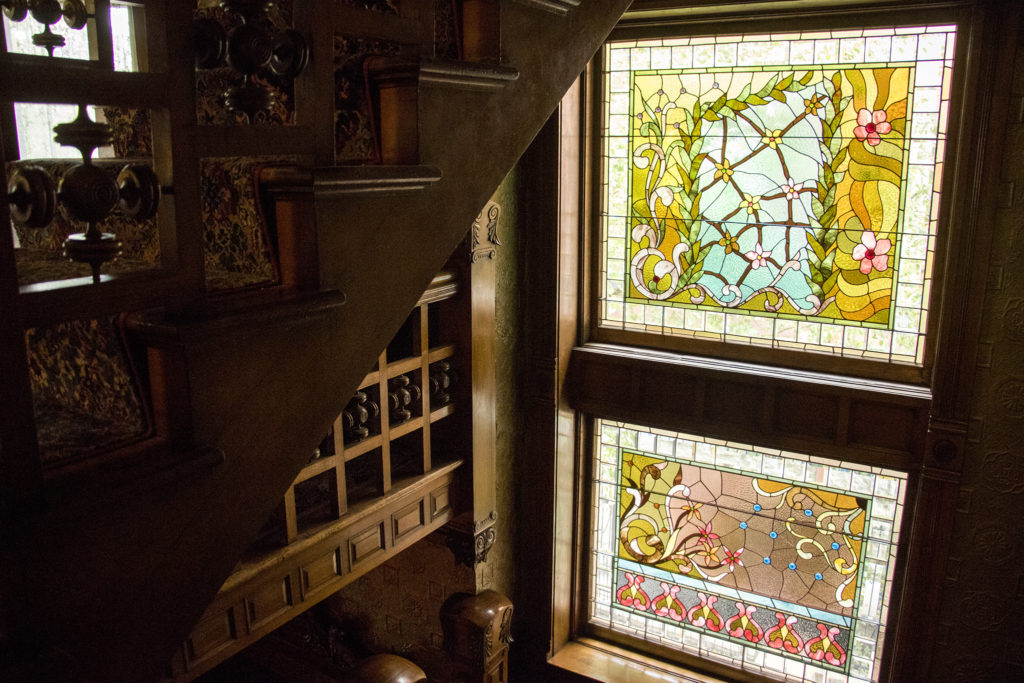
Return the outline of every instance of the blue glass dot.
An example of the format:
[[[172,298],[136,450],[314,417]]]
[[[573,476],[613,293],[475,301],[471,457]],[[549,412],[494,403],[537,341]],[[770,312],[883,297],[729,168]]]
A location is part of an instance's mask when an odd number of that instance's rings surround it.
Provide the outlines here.
[[[796,564],[792,562],[790,564],[789,562],[788,568],[791,570],[795,570],[796,568]]]
[[[840,544],[837,542],[833,542],[831,545],[832,549],[837,550],[840,548]]]
[[[778,537],[778,536],[777,532],[773,531],[769,533],[770,537],[774,539]]]
[[[762,506],[759,504],[753,504],[755,505],[753,507],[754,511],[759,512],[762,510]]]
[[[764,564],[769,565],[771,564],[771,560],[769,557],[765,557],[763,560]]]
[[[747,522],[741,522],[739,525],[741,529],[746,529],[748,526]]]
[[[820,572],[814,574],[814,578],[817,580],[822,580],[822,575]]]
[[[813,515],[813,514],[812,510],[808,509],[806,510],[805,511],[805,515],[809,517]]]

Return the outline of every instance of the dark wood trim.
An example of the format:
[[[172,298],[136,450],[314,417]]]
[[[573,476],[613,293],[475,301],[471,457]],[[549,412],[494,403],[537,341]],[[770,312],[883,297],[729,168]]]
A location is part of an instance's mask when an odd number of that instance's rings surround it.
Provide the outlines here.
[[[518,3],[561,16],[565,16],[572,10],[578,7],[582,0],[514,0]]]
[[[385,497],[354,506],[338,521],[301,534],[294,530],[295,536],[284,550],[262,558],[246,561],[229,577],[173,659],[176,681],[191,680],[348,584],[442,526],[452,518],[452,508],[430,511],[431,498],[439,489],[451,487],[455,472],[462,464],[460,460],[442,466],[419,477],[395,482],[395,487]],[[410,505],[420,504],[421,522],[415,530],[396,533],[396,521]],[[227,626],[215,628],[216,637],[209,637],[211,623]]]
[[[839,460],[911,471],[923,462],[923,435],[928,421],[929,393],[917,388],[879,382],[847,381],[845,377],[780,371],[770,366],[742,366],[724,363],[710,368],[705,359],[603,346],[586,346],[574,350],[568,383],[574,408],[596,416],[771,447],[789,449]],[[686,396],[687,401],[667,402],[663,408],[645,401],[641,397],[666,395],[670,389]],[[720,412],[715,406],[732,405],[733,412]],[[867,423],[878,428],[857,429]]]
[[[518,79],[519,71],[512,67],[481,64],[440,59],[432,59],[421,61],[419,74],[420,82],[427,85],[443,87],[455,87],[464,89],[485,91],[502,89],[509,83]]]

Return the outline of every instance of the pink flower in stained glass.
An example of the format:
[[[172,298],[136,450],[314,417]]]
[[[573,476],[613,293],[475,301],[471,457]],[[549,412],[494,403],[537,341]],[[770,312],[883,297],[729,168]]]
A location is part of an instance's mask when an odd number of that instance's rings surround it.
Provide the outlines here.
[[[802,188],[803,183],[798,183],[794,182],[793,178],[788,178],[787,183],[781,184],[781,190],[785,193],[787,200],[792,200],[797,198],[799,192]]]
[[[889,239],[876,239],[875,235],[871,230],[866,230],[862,233],[861,244],[856,245],[853,251],[853,258],[860,261],[859,271],[863,274],[869,274],[872,270],[885,271],[888,266],[888,254],[892,245]]]
[[[757,243],[754,250],[745,253],[746,258],[750,260],[752,269],[756,270],[759,268],[767,265],[767,258],[771,256],[772,251],[764,251],[761,244]]]
[[[745,549],[740,548],[734,552],[724,548],[724,555],[723,564],[729,567],[730,572],[734,571],[735,566],[744,566],[740,556]]]
[[[712,532],[712,525],[709,521],[704,528],[698,527],[700,536],[700,541],[705,544],[710,546],[711,542],[720,538],[718,534]]]
[[[854,130],[854,134],[858,140],[863,141],[872,146],[877,146],[881,140],[880,136],[891,132],[892,128],[891,124],[886,121],[887,115],[884,110],[878,110],[872,111],[862,107],[859,112],[857,118],[858,125]]]

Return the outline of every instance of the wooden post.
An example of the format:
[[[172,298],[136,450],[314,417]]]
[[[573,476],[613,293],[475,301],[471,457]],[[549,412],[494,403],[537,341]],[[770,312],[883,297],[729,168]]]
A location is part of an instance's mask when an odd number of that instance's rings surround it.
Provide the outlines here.
[[[469,236],[466,286],[469,323],[463,348],[469,348],[468,368],[471,381],[471,409],[468,423],[471,435],[471,459],[472,479],[470,508],[444,528],[448,544],[457,558],[471,568],[484,561],[496,539],[496,461],[496,429],[495,420],[496,398],[495,359],[495,258],[500,241],[498,234],[498,221],[501,209],[497,203],[489,201],[473,223]]]
[[[493,590],[486,590],[474,596],[462,593],[453,595],[442,608],[441,617],[445,640],[445,648],[450,654],[457,681],[481,681],[485,683],[505,683],[510,680],[508,672],[508,652],[511,639],[511,624],[513,605],[507,597]]]

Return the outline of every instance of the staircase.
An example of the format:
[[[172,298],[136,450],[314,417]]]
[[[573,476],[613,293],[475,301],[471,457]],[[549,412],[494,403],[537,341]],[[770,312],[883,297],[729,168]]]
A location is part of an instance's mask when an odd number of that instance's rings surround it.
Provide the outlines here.
[[[295,125],[196,125],[191,40],[192,4],[168,0],[145,2],[150,74],[115,74],[13,55],[1,56],[0,89],[6,101],[61,101],[158,107],[168,114],[153,121],[158,176],[173,189],[174,210],[161,215],[162,268],[154,274],[51,286],[19,286],[10,241],[0,245],[0,288],[3,422],[0,431],[3,478],[0,633],[19,658],[12,671],[36,671],[31,662],[46,661],[64,677],[103,680],[143,680],[160,678],[173,652],[188,633],[376,359],[488,199],[629,3],[625,0],[495,0],[464,0],[455,7],[466,16],[481,16],[479,33],[463,29],[461,53],[440,55],[432,2],[379,2],[385,12],[342,3],[294,2],[291,25],[310,42],[312,60],[294,84]],[[39,464],[25,358],[26,327],[123,312],[148,311],[136,327],[148,345],[158,438],[113,455],[101,454],[55,473]],[[282,272],[280,285],[226,296],[210,293],[205,283],[198,192],[199,158],[236,156],[287,158],[291,169],[279,172],[278,225],[291,225],[293,233],[277,235]],[[380,95],[379,138],[397,135],[395,147],[381,142],[382,165],[338,165],[334,124],[335,46],[340,35],[395,35],[403,61],[417,67],[403,83],[402,116],[388,118],[388,96]],[[108,4],[97,0],[98,17]]]

